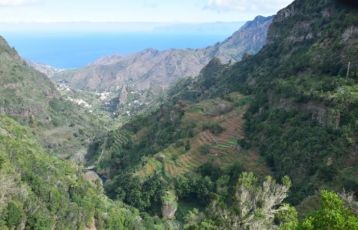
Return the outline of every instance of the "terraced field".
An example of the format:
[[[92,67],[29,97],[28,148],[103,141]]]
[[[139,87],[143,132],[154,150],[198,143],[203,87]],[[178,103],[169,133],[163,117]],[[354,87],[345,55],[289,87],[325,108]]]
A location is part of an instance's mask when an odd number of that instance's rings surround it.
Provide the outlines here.
[[[114,130],[116,131],[112,131],[113,135],[111,135],[111,138],[106,140],[105,144],[109,146],[110,146],[111,151],[108,152],[112,152],[110,153],[121,151],[122,146],[130,140],[130,134],[121,130]],[[99,156],[96,164],[99,164],[101,161],[106,160],[110,160],[111,158],[111,156],[109,155],[105,155],[103,151]]]
[[[171,162],[174,162],[177,157],[181,154],[185,153],[185,149],[182,147],[177,148],[173,146],[170,146],[162,151],[147,159],[143,167],[139,168],[135,174],[141,178],[145,178],[153,174],[158,171],[164,170],[164,172],[172,172],[173,168],[171,166]]]
[[[152,158],[150,159],[149,159],[141,170],[136,173],[136,175],[142,178],[148,177],[149,176],[153,174],[157,171],[163,170],[162,169],[162,163],[159,161],[153,158]]]
[[[226,114],[213,117],[206,117],[206,120],[210,120],[218,122],[224,129],[224,131],[217,135],[208,130],[199,133],[193,140],[191,146],[193,147],[185,154],[180,156],[176,162],[170,167],[174,168],[168,173],[172,176],[174,176],[194,170],[203,164],[209,161],[212,161],[223,167],[230,165],[237,161],[239,153],[237,146],[237,139],[243,137],[243,132],[242,127],[243,121],[242,116],[243,112],[232,111],[232,112]],[[203,146],[208,146],[209,150],[209,154],[202,154],[199,149]]]
[[[194,122],[196,126],[195,136],[190,139],[190,150],[186,151],[183,147],[176,147],[172,146],[156,154],[147,160],[143,167],[137,170],[136,174],[142,178],[148,177],[158,170],[162,170],[165,175],[174,177],[195,170],[205,163],[211,161],[219,165],[224,168],[231,165],[237,161],[244,162],[248,170],[258,171],[267,173],[268,171],[263,164],[260,163],[259,156],[253,152],[241,151],[236,141],[244,137],[244,133],[243,126],[244,122],[243,117],[246,107],[239,103],[235,103],[220,99],[213,99],[187,107],[183,118],[183,122]],[[218,125],[223,129],[221,133],[214,134],[211,130],[202,128],[208,123],[214,123]],[[239,95],[233,95],[240,100],[248,100]],[[208,149],[203,153],[202,148]],[[234,104],[238,105],[236,108]]]

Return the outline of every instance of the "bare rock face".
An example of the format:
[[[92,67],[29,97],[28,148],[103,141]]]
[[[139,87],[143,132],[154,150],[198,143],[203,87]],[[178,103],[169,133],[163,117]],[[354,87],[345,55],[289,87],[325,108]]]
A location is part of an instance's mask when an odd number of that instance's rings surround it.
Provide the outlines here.
[[[172,219],[175,217],[175,214],[177,210],[178,205],[177,202],[177,198],[174,192],[172,191],[167,191],[162,198],[162,214],[163,218]]]
[[[267,33],[269,27],[272,21],[272,17],[257,16],[253,21],[249,21],[230,37],[223,42],[213,47],[206,48],[214,53],[213,57],[219,58],[221,62],[226,63],[232,61],[236,62],[241,60],[245,54],[254,54],[258,52],[266,43]]]
[[[164,218],[173,219],[175,215],[177,208],[178,207],[174,207],[169,204],[164,204],[162,208],[162,214]]]
[[[83,176],[85,180],[86,180],[96,186],[102,187],[103,184],[101,179],[96,172],[92,171],[87,171]]]
[[[266,36],[268,28],[272,21],[272,17],[266,17],[258,16],[252,21],[248,22],[238,31],[223,42],[203,49],[173,49],[161,51],[153,49],[147,49],[131,55],[125,56],[121,56],[115,55],[107,57],[101,58],[85,68],[72,71],[63,71],[55,74],[54,79],[60,81],[67,80],[72,88],[99,91],[116,91],[131,86],[137,90],[146,90],[152,88],[164,89],[167,88],[181,78],[197,76],[202,68],[209,63],[209,61],[215,57],[219,58],[222,62],[227,63],[231,61],[237,61],[241,60],[242,56],[247,53],[253,54],[259,51],[266,42]]]
[[[86,226],[85,229],[86,230],[97,230],[95,219],[92,219],[92,223],[91,221],[90,225]]]

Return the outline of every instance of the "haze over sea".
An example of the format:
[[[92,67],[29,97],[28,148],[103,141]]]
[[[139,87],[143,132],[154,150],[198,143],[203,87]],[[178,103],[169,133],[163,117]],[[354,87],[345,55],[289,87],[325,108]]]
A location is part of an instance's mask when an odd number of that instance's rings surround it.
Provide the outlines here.
[[[237,30],[242,24],[240,21],[233,23],[208,23],[204,25],[168,25],[159,27],[153,26],[150,30],[140,29],[129,30],[128,28],[116,30],[81,31],[72,30],[66,31],[61,29],[61,27],[41,30],[28,28],[19,31],[9,30],[2,33],[7,40],[19,53],[24,58],[38,63],[45,64],[60,68],[76,68],[85,66],[97,59],[101,57],[115,54],[124,55],[140,51],[147,48],[152,48],[160,50],[175,48],[203,48],[224,40]]]

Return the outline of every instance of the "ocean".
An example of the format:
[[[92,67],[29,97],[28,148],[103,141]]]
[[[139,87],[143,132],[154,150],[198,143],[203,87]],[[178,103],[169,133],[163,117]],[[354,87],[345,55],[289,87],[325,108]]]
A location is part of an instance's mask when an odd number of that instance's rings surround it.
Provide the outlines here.
[[[154,48],[160,50],[175,48],[203,48],[216,43],[222,41],[231,35],[231,33],[210,34],[204,33],[183,33],[179,34],[173,33],[141,32],[137,32],[97,33],[93,32],[89,33],[64,32],[58,33],[54,32],[48,33],[35,33],[27,32],[21,33],[11,32],[2,34],[12,47],[16,49],[23,58],[42,64],[47,64],[59,68],[76,68],[85,66],[97,59],[101,57],[114,54],[125,55],[143,50],[147,48]]]

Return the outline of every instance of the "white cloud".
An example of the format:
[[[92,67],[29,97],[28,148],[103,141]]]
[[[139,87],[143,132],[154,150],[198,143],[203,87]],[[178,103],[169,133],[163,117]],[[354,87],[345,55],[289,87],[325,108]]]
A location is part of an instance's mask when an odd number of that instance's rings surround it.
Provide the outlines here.
[[[263,14],[270,13],[274,13],[278,10],[286,6],[292,2],[294,0],[209,0],[205,8],[205,9],[214,10],[220,12],[231,11],[235,11],[244,13],[248,13],[259,12]]]
[[[6,7],[21,6],[30,5],[38,2],[38,0],[0,0],[0,7]]]

